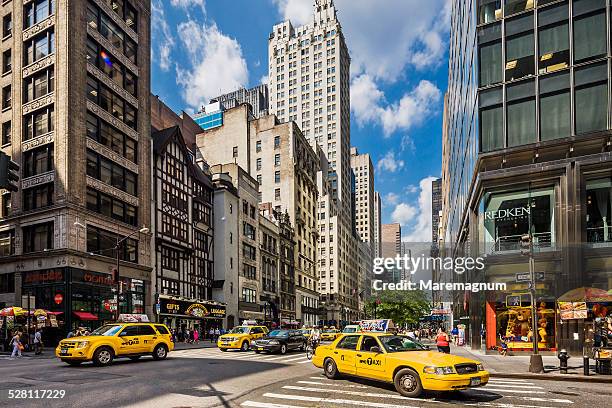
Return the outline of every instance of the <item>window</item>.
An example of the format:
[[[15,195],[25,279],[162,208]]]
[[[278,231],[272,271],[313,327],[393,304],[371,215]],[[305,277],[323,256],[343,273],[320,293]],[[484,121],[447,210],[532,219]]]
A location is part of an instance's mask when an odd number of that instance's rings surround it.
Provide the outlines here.
[[[179,270],[179,262],[181,255],[179,251],[174,249],[163,246],[161,251],[162,263],[162,268],[178,272]]]
[[[244,264],[243,267],[243,276],[250,279],[256,279],[257,277],[256,271],[256,267],[253,266],[248,264]]]
[[[608,102],[607,81],[607,63],[602,63],[575,70],[575,76],[574,80],[575,86],[575,130],[576,134],[580,134],[607,129],[607,106]]]
[[[346,336],[340,341],[336,347],[336,348],[341,349],[352,350],[356,350],[358,342],[360,336]]]
[[[28,28],[42,21],[46,18],[54,13],[55,4],[55,0],[35,0],[24,6],[24,28]]]
[[[43,146],[23,153],[23,176],[28,177],[50,171],[53,169],[53,155],[54,149],[53,144],[48,144]]]
[[[501,88],[496,88],[479,93],[479,98],[480,122],[479,120],[480,130],[480,147],[482,152],[496,150],[504,147],[503,116],[503,108],[502,106],[503,96]]]
[[[540,79],[540,136],[541,140],[548,140],[570,136],[571,133],[570,124],[571,113],[570,108],[570,78],[568,73],[559,73],[559,74],[543,76]]]
[[[53,183],[41,185],[24,190],[23,191],[23,207],[25,211],[37,209],[45,207],[52,205],[53,201],[53,195],[54,187]]]
[[[0,231],[0,256],[9,256],[15,254],[15,235],[14,230]]]
[[[256,161],[256,170],[261,170],[262,164],[261,158],[257,158]]]
[[[507,107],[507,134],[509,147],[532,143],[536,141],[535,99],[535,90],[534,81],[530,80],[506,87]]]
[[[53,240],[54,225],[53,222],[49,222],[25,227],[23,229],[23,252],[26,253],[39,252],[48,249],[54,249]]]
[[[37,137],[54,130],[54,110],[53,105],[49,107],[46,107],[32,113],[24,115],[24,132],[23,139],[28,140]]]
[[[12,97],[11,86],[12,85],[9,85],[2,88],[2,110],[8,109],[11,108]]]
[[[256,303],[256,291],[252,289],[246,288],[242,288],[242,294],[241,301],[248,303]]]
[[[2,32],[3,39],[4,38],[10,36],[12,33],[12,26],[13,28],[12,19],[12,15],[9,13],[3,17]]]
[[[12,70],[12,54],[11,49],[7,49],[9,50],[4,51],[2,57],[2,74],[6,74]]]
[[[602,243],[612,241],[611,203],[612,183],[610,178],[602,178],[604,179],[588,180],[586,183],[586,206],[587,210],[586,219],[586,224],[587,242],[594,243]]]
[[[114,197],[90,188],[87,188],[87,208],[100,214],[134,226],[138,226],[137,208]]]
[[[281,196],[280,190],[278,187],[276,190],[275,188],[274,196],[275,198],[274,199],[278,201],[279,199],[280,201],[280,194]]]
[[[501,4],[501,0],[479,0],[479,8],[478,12],[479,18],[479,24],[484,24],[492,22],[501,18],[502,16]]]
[[[478,29],[479,57],[479,82],[480,86],[486,86],[492,84],[497,83],[502,81],[502,55],[501,32],[501,24],[496,24]]]
[[[6,192],[0,195],[0,218],[5,218],[11,215],[11,194],[10,192]]]
[[[605,0],[574,0],[573,5],[574,25],[573,23],[574,43],[574,62],[577,63],[605,56],[607,52],[606,17],[605,4]]]
[[[535,1],[533,0],[505,0],[505,15],[509,15],[533,8]]]
[[[279,136],[275,136],[274,139],[274,148],[276,149],[280,147],[280,138]]]
[[[115,258],[116,254],[115,250],[117,242],[117,234],[95,227],[87,225],[87,251],[95,254]],[[136,263],[138,262],[137,250],[138,246],[138,241],[128,237],[121,245],[119,249],[119,259],[124,261]]]
[[[552,7],[543,9],[539,11],[538,18],[539,30],[538,34],[539,48],[539,73],[544,73],[559,70],[567,67],[569,63],[569,42],[568,19],[568,3]]]
[[[256,229],[250,224],[246,222],[243,222],[243,233],[244,235],[252,240],[255,240],[256,238]]]
[[[259,141],[256,141],[256,152],[260,152],[261,150],[261,140],[257,140]]]
[[[11,121],[7,121],[7,122],[2,123],[1,134],[1,143],[2,145],[6,145],[11,143]]]
[[[88,61],[99,69],[114,82],[132,95],[136,96],[137,81],[135,75],[127,69],[109,52],[103,48],[90,38],[87,39],[87,52],[86,57]]]
[[[127,125],[135,130],[137,129],[136,114],[136,109],[129,104],[103,84],[92,77],[88,77],[87,82],[87,98],[91,101],[95,103],[115,117],[121,120]]]
[[[24,80],[24,93],[23,95],[24,103],[31,101],[54,91],[54,68],[53,67],[42,71]]]
[[[237,158],[238,156],[238,147],[236,146],[234,146],[232,152],[232,156],[233,158]]]
[[[506,80],[511,80],[535,74],[534,56],[533,13],[507,20],[506,25],[506,64],[505,68],[506,74]]]
[[[90,150],[87,150],[87,175],[102,181],[132,195],[137,195],[137,175],[121,166]]]
[[[48,30],[24,42],[24,47],[25,51],[24,56],[24,65],[29,65],[47,56],[55,51],[55,38],[53,30]]]
[[[11,293],[15,292],[15,273],[3,273],[5,274],[0,274],[0,293]],[[0,233],[0,243],[1,241],[1,234],[3,233]],[[0,248],[0,255],[1,257],[1,252],[2,250]]]
[[[163,278],[165,279],[161,279],[162,293],[173,295],[179,295],[179,284],[177,281]]]
[[[256,260],[256,251],[255,247],[252,246],[245,243],[243,243],[243,254],[246,258],[251,260],[254,261]]]
[[[104,121],[93,115],[88,112],[87,117],[86,128],[87,136],[110,149],[116,153],[135,163],[137,162],[137,142],[135,141]]]

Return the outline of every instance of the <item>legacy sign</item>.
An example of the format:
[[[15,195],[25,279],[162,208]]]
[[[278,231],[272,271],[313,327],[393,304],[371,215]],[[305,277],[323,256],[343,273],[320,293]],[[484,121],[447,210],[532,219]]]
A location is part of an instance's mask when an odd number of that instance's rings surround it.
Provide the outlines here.
[[[159,314],[173,315],[194,318],[224,318],[226,314],[226,306],[207,302],[195,302],[165,298],[159,297]]]

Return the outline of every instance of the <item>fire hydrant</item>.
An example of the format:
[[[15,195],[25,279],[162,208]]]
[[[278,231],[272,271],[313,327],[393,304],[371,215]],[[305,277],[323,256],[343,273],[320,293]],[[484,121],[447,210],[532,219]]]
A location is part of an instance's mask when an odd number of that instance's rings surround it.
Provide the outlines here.
[[[562,374],[567,374],[568,365],[568,361],[570,357],[565,349],[561,349],[558,354],[558,357],[560,361],[560,365],[559,366],[561,375]]]

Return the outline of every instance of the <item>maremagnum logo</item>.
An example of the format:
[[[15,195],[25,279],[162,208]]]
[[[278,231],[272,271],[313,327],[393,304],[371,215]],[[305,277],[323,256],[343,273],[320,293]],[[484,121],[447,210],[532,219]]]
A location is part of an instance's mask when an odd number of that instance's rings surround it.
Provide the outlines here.
[[[519,207],[508,209],[501,209],[493,211],[488,211],[484,212],[484,220],[497,220],[518,218],[530,215],[530,207],[526,207]]]

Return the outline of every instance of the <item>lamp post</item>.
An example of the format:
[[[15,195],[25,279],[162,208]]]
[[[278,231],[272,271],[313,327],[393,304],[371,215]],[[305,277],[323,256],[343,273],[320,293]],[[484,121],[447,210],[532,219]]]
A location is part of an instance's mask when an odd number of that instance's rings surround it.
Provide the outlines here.
[[[120,239],[118,234],[117,239],[115,247],[116,264],[113,276],[116,286],[116,293],[117,291],[116,299],[116,303],[115,320],[118,320],[120,311],[119,307],[120,303],[120,291],[121,287],[119,267],[120,267],[120,261],[119,250],[122,244],[128,239],[134,235],[138,233],[148,233],[149,231],[148,227],[143,226],[142,228],[127,235]]]

